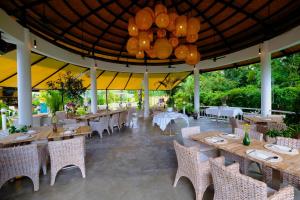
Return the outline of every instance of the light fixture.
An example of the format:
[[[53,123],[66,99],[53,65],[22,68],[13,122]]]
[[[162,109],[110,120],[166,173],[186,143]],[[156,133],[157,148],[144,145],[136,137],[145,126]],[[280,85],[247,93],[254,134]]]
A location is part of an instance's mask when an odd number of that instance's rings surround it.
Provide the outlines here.
[[[129,18],[128,23],[128,30],[129,38],[126,45],[127,51],[130,55],[135,55],[137,59],[143,59],[146,57],[161,59],[169,59],[172,54],[179,60],[184,61],[188,64],[193,65],[197,64],[200,60],[200,54],[195,43],[198,39],[198,34],[200,30],[200,19],[197,17],[192,17],[185,15],[179,15],[175,12],[168,12],[167,7],[160,3],[155,5],[154,9],[146,7],[138,11],[134,17]],[[194,49],[192,53],[189,53],[190,49]],[[178,40],[181,36],[184,40]]]
[[[38,41],[34,40],[34,46],[35,50],[37,47],[37,42]]]
[[[261,55],[261,48],[259,46],[259,53],[257,54]]]

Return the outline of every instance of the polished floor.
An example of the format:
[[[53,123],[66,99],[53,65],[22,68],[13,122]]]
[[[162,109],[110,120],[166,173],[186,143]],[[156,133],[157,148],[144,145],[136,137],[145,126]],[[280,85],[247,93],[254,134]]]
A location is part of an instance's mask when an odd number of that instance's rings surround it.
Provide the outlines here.
[[[50,186],[50,182],[49,169],[46,176],[40,175],[40,190],[34,193],[30,179],[24,178],[14,181],[8,182],[0,189],[0,200],[10,200],[14,199],[23,200],[55,200],[59,199],[68,200],[79,200],[83,199],[94,200],[191,200],[195,199],[194,191],[190,182],[185,178],[181,178],[176,188],[172,187],[173,182],[177,166],[177,162],[172,143],[174,139],[181,140],[179,133],[174,136],[164,136],[158,127],[153,127],[150,120],[135,120],[134,128],[123,128],[119,133],[117,130],[110,136],[105,134],[102,140],[98,135],[94,135],[86,141],[87,145],[86,163],[87,177],[83,179],[78,169],[74,168],[62,170],[58,175],[54,186]],[[228,122],[221,122],[217,123],[211,120],[205,119],[196,120],[190,119],[190,126],[197,125],[201,125],[201,131],[214,130],[222,130],[229,133],[230,129]],[[209,188],[205,194],[204,199],[213,199],[213,189]],[[176,122],[176,132],[180,133],[180,128],[186,126],[184,122],[180,120]]]

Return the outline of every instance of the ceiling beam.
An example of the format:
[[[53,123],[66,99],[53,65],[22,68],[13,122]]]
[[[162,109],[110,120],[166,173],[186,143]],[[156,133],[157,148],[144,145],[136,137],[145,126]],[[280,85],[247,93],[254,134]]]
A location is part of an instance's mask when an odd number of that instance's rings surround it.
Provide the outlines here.
[[[134,73],[131,73],[127,81],[123,90],[125,90],[133,74]]]
[[[107,91],[108,89],[117,76],[119,73],[118,71],[114,76],[112,80],[111,80],[109,84],[106,88]]]
[[[62,66],[57,70],[42,80],[33,86],[32,89],[33,89],[48,79],[59,72],[60,71],[65,68],[70,64],[68,63],[67,63]]]
[[[43,57],[39,59],[34,62],[32,62],[31,67],[46,59],[48,57],[44,56]],[[17,75],[17,72],[15,72],[15,73],[7,77],[0,81],[0,83],[1,83]]]
[[[169,72],[165,77],[162,82],[163,82],[167,79],[170,74]],[[158,90],[162,83],[160,83],[156,89],[157,90]]]

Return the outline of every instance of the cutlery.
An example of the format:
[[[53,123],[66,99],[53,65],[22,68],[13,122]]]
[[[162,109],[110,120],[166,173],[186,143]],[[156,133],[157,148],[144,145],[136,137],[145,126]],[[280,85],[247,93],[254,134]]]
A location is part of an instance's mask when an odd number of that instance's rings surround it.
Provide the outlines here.
[[[255,149],[249,152],[247,153],[250,154],[256,151]]]
[[[278,159],[278,156],[271,156],[265,159],[263,160],[268,161],[274,159]]]

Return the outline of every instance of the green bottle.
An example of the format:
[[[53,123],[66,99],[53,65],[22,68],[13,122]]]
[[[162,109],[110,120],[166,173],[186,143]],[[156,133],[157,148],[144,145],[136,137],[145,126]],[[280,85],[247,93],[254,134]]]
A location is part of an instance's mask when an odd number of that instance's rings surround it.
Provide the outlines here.
[[[243,145],[248,146],[250,145],[250,138],[248,132],[245,132],[245,134],[243,140]]]

